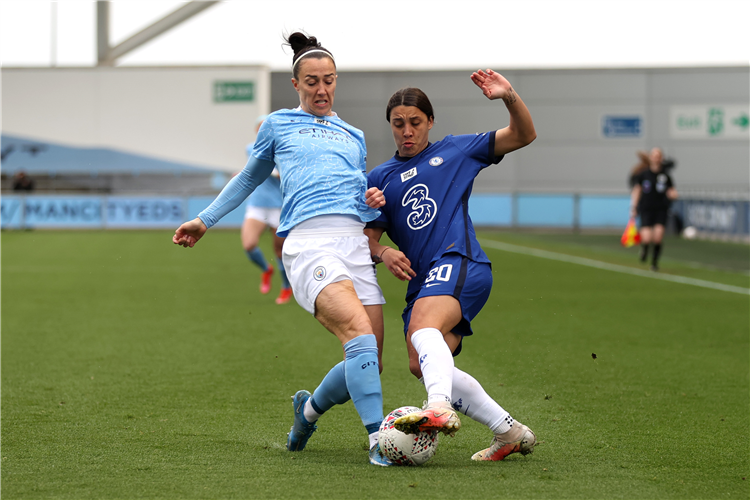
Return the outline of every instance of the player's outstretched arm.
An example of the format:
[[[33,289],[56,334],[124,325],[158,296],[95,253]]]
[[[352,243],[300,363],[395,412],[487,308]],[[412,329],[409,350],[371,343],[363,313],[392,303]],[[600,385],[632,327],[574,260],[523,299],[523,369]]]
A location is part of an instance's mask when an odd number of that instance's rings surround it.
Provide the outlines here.
[[[478,70],[471,75],[471,79],[482,91],[489,100],[503,99],[510,116],[510,123],[507,127],[497,130],[495,138],[495,154],[499,156],[519,149],[531,143],[537,136],[529,110],[506,78],[490,69],[485,70]]]
[[[402,281],[410,281],[412,277],[416,277],[416,273],[412,270],[410,261],[401,251],[389,246],[380,244],[380,239],[385,230],[381,228],[366,228],[364,231],[368,237],[372,260],[377,264],[383,262],[393,275]]]
[[[204,235],[207,230],[207,226],[198,218],[193,219],[193,220],[183,223],[176,231],[173,237],[173,243],[188,248],[188,247],[192,248],[199,239]]]

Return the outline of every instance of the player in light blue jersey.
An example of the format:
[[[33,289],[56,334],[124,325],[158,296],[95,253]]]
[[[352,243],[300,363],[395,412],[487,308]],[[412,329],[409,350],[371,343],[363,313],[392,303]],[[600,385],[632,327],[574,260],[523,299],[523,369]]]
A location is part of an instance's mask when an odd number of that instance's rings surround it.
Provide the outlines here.
[[[261,293],[268,294],[271,289],[271,280],[275,270],[273,266],[268,264],[263,253],[258,246],[259,240],[266,228],[270,229],[273,234],[273,246],[278,269],[282,283],[282,287],[279,295],[274,302],[278,304],[285,304],[291,299],[292,291],[283,266],[282,253],[284,239],[275,233],[279,225],[282,202],[280,176],[277,169],[274,169],[269,177],[255,189],[247,199],[245,215],[241,231],[241,239],[244,250],[249,260],[259,267],[262,271],[260,289]],[[256,121],[256,135],[267,115],[262,115]],[[248,157],[252,155],[254,143],[249,143],[246,148]]]
[[[434,143],[429,143],[429,132],[435,122],[432,104],[420,89],[408,88],[397,91],[390,99],[386,112],[398,151],[394,157],[371,171],[368,176],[370,187],[380,187],[389,201],[381,210],[381,216],[367,226],[373,260],[377,263],[383,262],[397,278],[409,281],[403,318],[411,372],[425,384],[429,400],[423,410],[397,419],[393,424],[406,433],[432,429],[453,435],[460,427],[459,411],[489,427],[495,433],[490,448],[477,452],[471,459],[497,461],[514,452],[531,453],[536,442],[535,434],[526,426],[517,422],[487,394],[473,377],[455,367],[453,358],[461,351],[463,338],[472,334],[470,323],[488,300],[492,284],[491,263],[478,243],[468,211],[468,203],[475,177],[483,169],[502,160],[504,155],[527,145],[535,139],[536,133],[529,111],[506,79],[492,70],[472,73],[472,80],[490,100],[503,99],[510,114],[510,125],[499,130],[473,135],[448,136]],[[383,231],[387,233],[398,249],[379,244]]]
[[[301,451],[316,428],[315,421],[333,405],[352,400],[367,431],[370,444],[369,463],[381,466],[390,466],[390,461],[379,452],[378,430],[384,416],[380,376],[383,335],[382,305],[385,301],[378,285],[364,225],[377,217],[385,201],[379,188],[368,189],[365,171],[366,151],[363,133],[342,120],[332,111],[337,77],[333,55],[313,38],[294,32],[287,40],[294,52],[292,82],[300,97],[300,106],[293,110],[281,110],[270,114],[261,127],[249,160],[243,171],[232,179],[212,204],[195,219],[179,226],[172,242],[191,248],[213,224],[240,204],[276,167],[280,171],[283,201],[278,235],[284,237],[283,260],[297,302],[339,338],[346,358],[330,370],[313,394],[300,389],[293,397],[294,423],[288,436],[287,447],[290,451]]]

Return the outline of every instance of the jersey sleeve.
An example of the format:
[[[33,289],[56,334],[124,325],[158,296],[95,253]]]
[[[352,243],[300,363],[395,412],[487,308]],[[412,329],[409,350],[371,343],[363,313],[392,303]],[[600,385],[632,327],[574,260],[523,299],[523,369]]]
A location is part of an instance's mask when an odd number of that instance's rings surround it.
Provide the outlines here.
[[[253,146],[252,151],[248,151],[249,154],[261,160],[274,161],[274,148],[275,144],[274,137],[274,128],[271,118],[271,114],[261,125],[255,142]]]
[[[216,224],[220,219],[240,205],[270,174],[274,166],[272,162],[261,160],[251,156],[243,170],[231,179],[212,203],[197,215],[208,229]]]
[[[496,156],[494,152],[496,131],[482,133],[454,136],[448,136],[455,146],[464,153],[464,155],[482,164],[482,168],[498,163],[503,159],[504,155]]]

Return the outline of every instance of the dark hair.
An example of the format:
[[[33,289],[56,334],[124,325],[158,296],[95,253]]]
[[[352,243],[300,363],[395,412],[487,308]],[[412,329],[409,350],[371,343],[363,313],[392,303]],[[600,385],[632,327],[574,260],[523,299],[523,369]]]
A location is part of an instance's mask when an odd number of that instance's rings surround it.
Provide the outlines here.
[[[423,91],[417,88],[408,87],[410,88],[403,88],[395,92],[391,97],[387,105],[386,116],[387,121],[390,122],[391,111],[396,107],[401,105],[406,106],[412,106],[416,107],[424,113],[429,118],[434,119],[433,109],[429,99]]]
[[[294,53],[292,62],[293,66],[293,77],[298,80],[299,66],[297,63],[311,50],[318,50],[308,56],[312,58],[321,59],[325,57],[329,57],[335,65],[335,61],[330,51],[322,46],[314,36],[308,36],[300,32],[294,32],[285,38],[286,44],[290,46]]]

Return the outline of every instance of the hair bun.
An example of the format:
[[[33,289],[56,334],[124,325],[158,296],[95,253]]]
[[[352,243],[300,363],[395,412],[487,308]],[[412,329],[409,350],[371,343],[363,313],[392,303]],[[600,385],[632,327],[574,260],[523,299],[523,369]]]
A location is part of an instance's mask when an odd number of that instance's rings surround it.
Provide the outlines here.
[[[315,47],[320,47],[320,44],[314,36],[309,37],[304,34],[300,32],[296,32],[289,35],[287,40],[293,51],[295,55],[299,54],[302,50]]]

